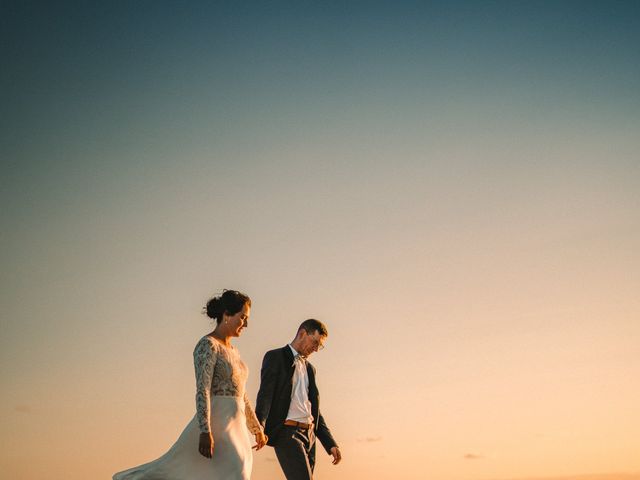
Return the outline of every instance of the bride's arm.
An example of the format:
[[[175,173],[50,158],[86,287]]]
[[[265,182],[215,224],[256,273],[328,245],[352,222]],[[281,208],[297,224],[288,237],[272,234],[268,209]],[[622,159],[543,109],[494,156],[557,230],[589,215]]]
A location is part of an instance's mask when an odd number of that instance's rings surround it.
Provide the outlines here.
[[[252,434],[256,434],[263,431],[250,402],[245,391],[244,396],[246,423],[248,429]]]
[[[210,427],[210,420],[211,416],[210,405],[210,392],[213,373],[217,357],[212,350],[212,345],[203,337],[194,350],[194,362],[196,381],[196,414],[200,430],[200,435],[198,449],[201,455],[212,459],[214,446],[214,440],[211,434]]]
[[[244,396],[245,410],[246,424],[248,429],[251,433],[255,435],[256,441],[256,449],[258,450],[264,446],[267,442],[267,438],[261,426],[253,409],[245,391]]]
[[[210,344],[206,339],[202,339],[195,348],[194,353],[194,362],[196,382],[196,413],[199,426],[201,433],[210,433],[210,420],[211,416],[210,407],[210,394],[213,372],[217,358],[212,349]]]

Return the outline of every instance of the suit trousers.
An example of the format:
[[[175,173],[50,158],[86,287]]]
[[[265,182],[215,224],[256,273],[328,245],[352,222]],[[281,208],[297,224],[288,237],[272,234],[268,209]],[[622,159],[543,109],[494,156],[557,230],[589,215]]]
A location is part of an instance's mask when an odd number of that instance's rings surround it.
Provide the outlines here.
[[[307,429],[291,426],[285,426],[278,438],[274,448],[278,460],[287,480],[312,480],[315,463],[315,435],[313,428]]]

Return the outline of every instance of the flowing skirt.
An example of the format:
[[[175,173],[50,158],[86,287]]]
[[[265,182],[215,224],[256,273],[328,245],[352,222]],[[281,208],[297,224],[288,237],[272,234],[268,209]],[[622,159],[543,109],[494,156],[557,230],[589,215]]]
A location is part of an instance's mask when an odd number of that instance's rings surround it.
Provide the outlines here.
[[[244,402],[242,397],[220,396],[211,396],[211,429],[214,442],[214,451],[212,459],[201,455],[198,450],[200,430],[195,416],[186,427],[174,445],[161,457],[153,461],[115,474],[112,480],[250,480],[253,459],[244,411]]]

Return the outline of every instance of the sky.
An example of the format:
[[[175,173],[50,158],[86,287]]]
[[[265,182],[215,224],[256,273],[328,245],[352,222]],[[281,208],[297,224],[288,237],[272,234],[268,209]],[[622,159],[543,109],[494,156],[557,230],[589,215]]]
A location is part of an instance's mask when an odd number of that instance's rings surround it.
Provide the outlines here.
[[[320,450],[316,477],[329,480],[367,479],[505,480],[509,479],[640,480],[640,297],[640,3],[618,1],[354,2],[53,2],[1,1],[0,6],[0,160],[0,291],[1,471],[12,480],[110,478],[113,473],[157,458],[171,446],[194,413],[193,347],[213,326],[201,311],[208,298],[226,288],[243,290],[253,298],[249,329],[235,342],[251,372],[247,389],[255,400],[262,354],[291,340],[300,321],[314,316],[330,329],[325,349],[312,357],[322,395],[321,409],[344,455],[338,467]],[[253,479],[283,479],[271,448],[255,453]]]

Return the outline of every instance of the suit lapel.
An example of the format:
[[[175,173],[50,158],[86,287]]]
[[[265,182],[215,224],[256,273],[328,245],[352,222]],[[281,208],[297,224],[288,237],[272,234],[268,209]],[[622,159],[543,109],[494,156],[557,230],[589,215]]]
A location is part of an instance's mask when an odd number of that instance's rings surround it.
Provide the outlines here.
[[[291,383],[294,371],[294,358],[293,353],[288,344],[281,350],[283,351],[284,363],[285,372],[287,373],[287,378],[289,378],[289,384]]]
[[[315,384],[315,381],[313,369],[309,361],[306,361],[306,367],[309,380],[310,384]]]

